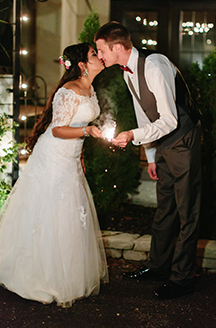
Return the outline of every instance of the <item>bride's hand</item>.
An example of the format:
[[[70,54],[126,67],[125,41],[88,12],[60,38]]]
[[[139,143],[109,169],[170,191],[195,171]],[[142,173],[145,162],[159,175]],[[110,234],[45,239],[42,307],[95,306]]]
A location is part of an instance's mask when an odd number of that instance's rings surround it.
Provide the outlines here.
[[[101,138],[102,134],[102,130],[101,132],[97,127],[92,125],[93,126],[88,126],[85,128],[87,133],[92,136],[96,138]]]

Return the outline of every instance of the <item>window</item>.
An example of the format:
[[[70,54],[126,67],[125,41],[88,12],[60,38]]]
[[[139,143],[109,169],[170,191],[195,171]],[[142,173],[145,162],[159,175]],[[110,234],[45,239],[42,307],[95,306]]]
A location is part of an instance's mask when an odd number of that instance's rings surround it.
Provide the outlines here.
[[[129,12],[124,12],[123,21],[123,25],[127,26],[128,30],[130,31],[131,37],[133,43],[136,48],[146,48],[150,50],[157,50],[158,38],[158,13],[156,12],[144,11],[127,11]]]
[[[215,19],[215,11],[211,12],[191,11],[181,11],[180,14],[179,35],[180,35],[179,39],[180,61],[180,66],[185,67],[189,66],[192,62],[198,62],[201,67],[203,58],[207,56],[211,51],[213,51],[216,44]]]

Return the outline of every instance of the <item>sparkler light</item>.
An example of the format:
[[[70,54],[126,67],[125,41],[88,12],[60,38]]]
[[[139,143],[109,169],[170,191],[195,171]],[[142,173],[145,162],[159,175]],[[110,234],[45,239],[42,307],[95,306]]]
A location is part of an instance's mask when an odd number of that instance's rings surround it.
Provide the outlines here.
[[[106,123],[101,127],[102,134],[102,138],[104,138],[108,140],[109,142],[114,138],[116,126],[116,122],[114,121],[110,121]]]
[[[106,113],[102,113],[98,119],[94,121],[94,122],[102,132],[102,138],[106,139],[110,142],[114,137],[115,136],[116,124],[116,120],[115,122],[111,112],[104,112]]]

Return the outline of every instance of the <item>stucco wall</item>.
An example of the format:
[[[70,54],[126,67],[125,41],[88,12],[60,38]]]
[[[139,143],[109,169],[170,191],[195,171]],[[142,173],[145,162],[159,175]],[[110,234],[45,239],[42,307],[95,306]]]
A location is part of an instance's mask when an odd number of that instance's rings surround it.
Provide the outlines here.
[[[59,78],[59,67],[54,61],[60,55],[61,37],[61,6],[62,8],[61,0],[51,0],[53,1],[41,2],[37,2],[36,25],[36,74],[44,78],[47,84],[48,95],[51,93]],[[39,90],[39,93],[42,93],[42,90]]]
[[[108,22],[110,17],[110,0],[89,0],[89,2],[92,8],[98,13],[99,13],[100,19],[100,24],[102,25]],[[89,13],[89,9],[87,5],[85,0],[80,0],[82,1],[78,1],[78,13],[79,11],[78,20],[78,33],[80,33],[83,29],[83,25]]]
[[[77,43],[79,34],[83,29],[83,24],[90,12],[87,2],[84,0],[49,0],[45,2],[37,2],[36,27],[36,75],[42,76],[45,80],[47,84],[47,88],[48,96],[52,93],[64,70],[56,61],[61,54],[63,50],[67,45]],[[110,0],[89,0],[90,6],[99,13],[101,25],[109,21],[110,13]],[[42,94],[43,90],[38,91]]]

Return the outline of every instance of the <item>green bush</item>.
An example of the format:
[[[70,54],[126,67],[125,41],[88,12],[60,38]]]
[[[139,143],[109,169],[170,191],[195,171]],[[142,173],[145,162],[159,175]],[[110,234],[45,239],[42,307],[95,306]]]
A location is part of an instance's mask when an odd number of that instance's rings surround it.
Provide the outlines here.
[[[7,132],[11,131],[14,132],[15,127],[17,127],[16,123],[11,124],[10,120],[8,120],[8,116],[4,113],[5,114],[0,115],[0,147],[3,154],[0,157],[0,208],[1,208],[5,201],[11,189],[11,185],[7,183],[6,184],[4,173],[7,168],[7,164],[11,162],[16,162],[17,160],[16,159],[18,155],[20,147],[24,146],[24,144],[21,144],[17,143],[13,140],[9,141],[7,146],[9,147],[5,148],[2,148],[2,141]]]
[[[139,185],[140,171],[139,148],[134,146],[130,143],[125,150],[121,150],[113,146],[107,140],[90,138],[86,138],[84,146],[85,148],[85,162],[87,171],[86,176],[90,186],[98,213],[105,213],[110,210],[115,209],[123,202],[127,201],[128,193],[134,193]],[[101,125],[106,115],[112,118],[117,123],[116,134],[124,130],[128,130],[136,127],[136,121],[131,98],[128,90],[123,78],[123,74],[118,65],[116,65],[102,71],[95,79],[93,84],[98,98],[101,111],[101,116],[95,123]],[[100,27],[98,14],[92,12],[87,19],[84,25],[84,31],[80,33],[79,40],[82,42],[88,42],[95,47],[93,40],[95,34]]]
[[[127,201],[128,193],[134,193],[139,185],[140,171],[139,148],[134,146],[130,142],[124,150],[115,147],[106,140],[89,138],[85,142],[85,161],[87,169],[87,177],[94,199],[98,212],[103,213],[116,208],[123,202]],[[94,80],[94,86],[97,93],[101,110],[101,117],[103,118],[104,114],[109,113],[116,122],[116,134],[122,131],[131,129],[136,127],[136,121],[131,98],[124,81],[122,77],[122,71],[116,66],[105,70]]]
[[[201,218],[201,237],[206,238],[210,238],[214,230],[216,210],[216,52],[214,51],[207,56],[203,61],[203,64],[201,68],[197,63],[191,65],[187,74],[186,79],[193,97],[196,101],[202,113],[201,121],[202,123],[202,160],[203,184]]]
[[[90,43],[93,48],[96,49],[96,46],[94,40],[94,36],[98,29],[100,28],[99,15],[97,12],[93,11],[91,11],[91,12],[84,23],[84,29],[80,34],[78,40],[81,42],[86,42]]]

